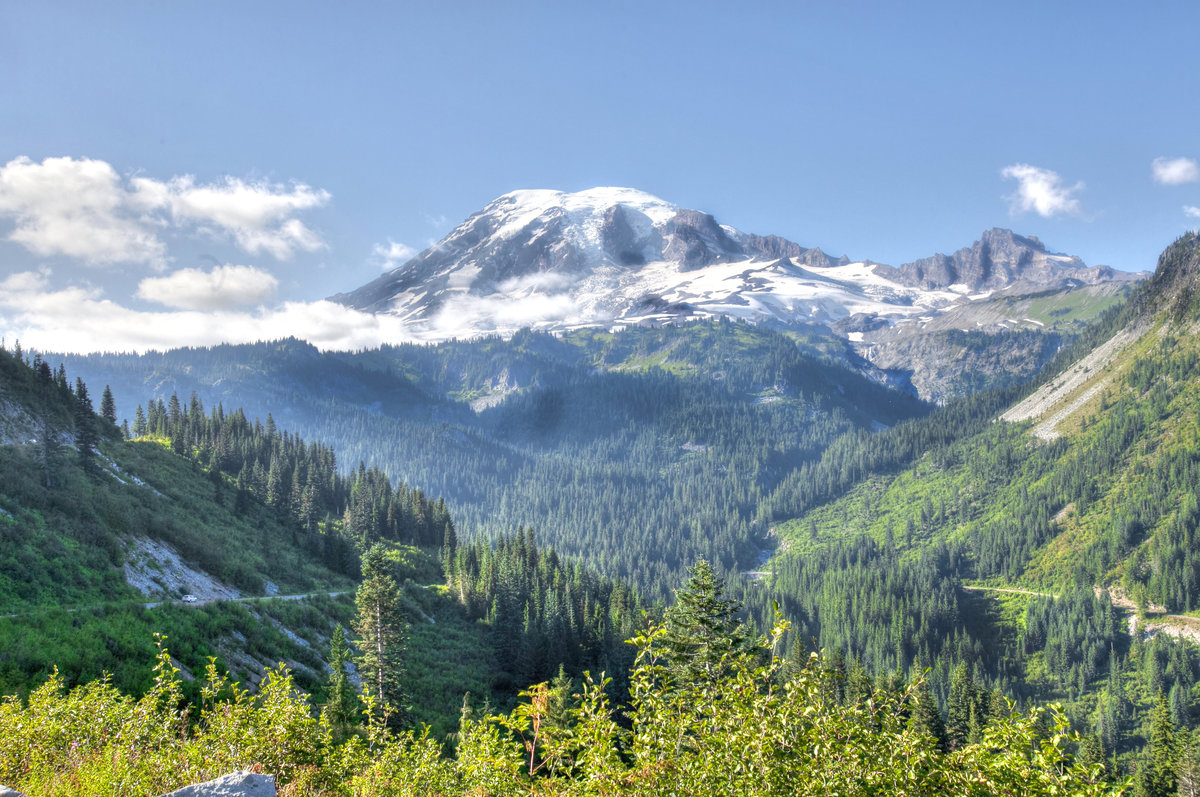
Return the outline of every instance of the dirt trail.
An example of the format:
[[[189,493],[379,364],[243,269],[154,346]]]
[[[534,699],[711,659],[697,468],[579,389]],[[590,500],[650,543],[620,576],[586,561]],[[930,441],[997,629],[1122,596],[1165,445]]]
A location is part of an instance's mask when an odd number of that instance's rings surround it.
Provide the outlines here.
[[[104,608],[119,608],[124,606],[137,605],[147,609],[152,609],[165,604],[174,604],[196,606],[226,602],[254,602],[274,600],[298,600],[318,596],[338,597],[344,595],[353,594],[354,590],[331,591],[321,590],[305,593],[278,595],[249,596],[232,598],[211,598],[188,603],[175,599],[146,602],[127,601],[123,602],[108,602],[67,608],[49,607],[22,612],[0,615],[0,618],[5,619],[33,616],[52,611],[64,611],[68,614]]]
[[[1007,588],[983,586],[970,586],[964,585],[962,589],[974,591],[982,591],[997,592],[1013,594],[1021,594],[1033,596],[1050,597],[1056,599],[1060,596],[1052,593],[1039,592],[1018,588]]]

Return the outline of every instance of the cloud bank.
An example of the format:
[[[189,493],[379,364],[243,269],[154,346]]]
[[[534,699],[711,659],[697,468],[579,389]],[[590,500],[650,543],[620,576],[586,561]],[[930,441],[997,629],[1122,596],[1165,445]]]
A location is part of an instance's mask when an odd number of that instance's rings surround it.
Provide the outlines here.
[[[136,294],[139,298],[176,308],[194,310],[215,310],[262,302],[271,296],[279,285],[277,279],[269,273],[251,266],[237,265],[222,265],[207,271],[195,268],[180,269],[169,276],[143,279],[139,284]]]
[[[96,266],[120,262],[158,264],[164,260],[167,249],[157,236],[152,221],[141,217],[132,196],[123,185],[115,170],[105,162],[91,159],[47,158],[38,164],[25,157],[19,157],[0,167],[0,218],[10,218],[16,223],[8,239],[41,256],[65,255]]]
[[[68,157],[46,158],[39,164],[22,155],[0,167],[0,220],[11,219],[14,228],[6,238],[41,256],[64,255],[92,265],[137,263],[161,266],[167,261],[167,249],[159,234],[170,228],[195,231],[231,240],[247,254],[266,254],[283,261],[300,251],[314,251],[325,246],[320,236],[296,217],[299,213],[325,205],[330,199],[328,192],[300,184],[248,182],[230,176],[211,184],[200,184],[190,174],[161,181],[139,176],[125,182],[111,165],[101,160]]]
[[[1064,185],[1061,177],[1054,171],[1022,163],[1006,166],[1000,173],[1004,179],[1016,179],[1018,183],[1017,192],[1009,198],[1011,212],[1015,214],[1032,211],[1045,218],[1061,214],[1081,215],[1082,211],[1078,200],[1073,195],[1085,187],[1082,182],[1070,187]]]
[[[174,222],[182,226],[191,224],[214,235],[229,234],[241,249],[250,254],[266,253],[280,260],[289,259],[297,250],[314,251],[325,246],[320,237],[293,216],[298,212],[322,206],[330,200],[329,193],[301,184],[288,186],[263,182],[249,183],[230,176],[215,184],[198,185],[192,175],[185,175],[163,182],[142,178],[133,178],[132,183],[135,202],[150,210],[167,210]]]
[[[188,346],[208,346],[223,343],[247,343],[291,337],[303,338],[322,350],[352,350],[376,347],[386,342],[406,342],[414,339],[399,319],[359,312],[332,302],[287,302],[276,308],[262,308],[249,312],[217,310],[138,311],[103,298],[98,290],[73,287],[53,290],[49,271],[16,273],[0,282],[0,333],[9,341],[21,340],[28,348],[57,352],[146,351]],[[187,285],[190,277],[175,284]]]

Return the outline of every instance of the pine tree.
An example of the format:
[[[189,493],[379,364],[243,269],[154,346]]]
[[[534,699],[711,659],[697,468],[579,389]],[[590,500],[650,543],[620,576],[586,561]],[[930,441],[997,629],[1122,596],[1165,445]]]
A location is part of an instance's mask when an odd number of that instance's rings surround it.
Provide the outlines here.
[[[407,697],[404,687],[404,662],[407,628],[399,604],[398,588],[391,572],[391,566],[384,546],[378,543],[364,554],[362,564],[363,580],[356,594],[357,615],[353,626],[357,634],[356,645],[361,652],[356,662],[363,676],[363,688],[374,699],[376,723],[393,726],[404,724],[408,718]]]
[[[724,581],[716,576],[708,562],[701,559],[691,568],[689,580],[684,587],[676,592],[676,602],[665,615],[663,643],[668,669],[678,685],[683,686],[715,682],[727,671],[729,656],[750,649],[751,641],[746,628],[735,616],[741,607],[737,601],[727,596]]]
[[[73,412],[75,424],[75,439],[79,463],[82,469],[90,475],[95,474],[98,470],[95,453],[95,447],[98,441],[98,436],[94,425],[95,417],[93,407],[86,386],[81,379],[77,377],[75,389],[75,400],[73,406]]]
[[[1134,794],[1146,797],[1169,797],[1176,794],[1177,789],[1176,772],[1177,767],[1176,734],[1168,702],[1164,694],[1160,693],[1158,701],[1152,711],[1148,745],[1140,761],[1134,785]]]
[[[117,422],[117,413],[113,396],[109,385],[105,385],[102,395],[100,410],[101,417],[110,423],[115,425]]]
[[[349,679],[347,665],[351,658],[344,629],[339,622],[332,634],[328,664],[330,669],[327,691],[326,713],[335,730],[340,733],[350,726],[356,724],[357,717],[358,701]]]
[[[933,693],[927,681],[922,680],[917,687],[915,693],[915,701],[908,719],[908,728],[915,731],[927,733],[934,741],[937,749],[945,751],[946,747],[946,736],[945,727]]]
[[[970,670],[965,662],[960,662],[952,671],[947,707],[946,734],[950,748],[955,749],[968,743],[971,732],[971,717],[978,701],[978,690],[970,674]]]
[[[1200,797],[1200,739],[1193,732],[1185,730],[1179,733],[1178,743],[1179,759],[1176,770],[1177,786],[1177,794],[1181,797]]]

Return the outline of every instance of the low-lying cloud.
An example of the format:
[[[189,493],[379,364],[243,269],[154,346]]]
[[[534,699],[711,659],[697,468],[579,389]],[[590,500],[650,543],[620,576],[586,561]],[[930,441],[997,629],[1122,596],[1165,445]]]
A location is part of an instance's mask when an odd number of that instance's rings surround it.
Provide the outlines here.
[[[441,309],[431,322],[437,338],[454,337],[465,338],[480,334],[499,333],[510,333],[525,327],[535,328],[545,323],[581,317],[581,308],[568,291],[570,280],[564,275],[548,273],[536,273],[505,281],[495,286],[495,290],[485,295],[478,295],[465,291],[449,294],[444,300]]]
[[[1006,166],[1000,173],[1004,179],[1016,179],[1018,183],[1017,192],[1009,197],[1011,211],[1013,214],[1032,211],[1045,218],[1061,214],[1082,215],[1082,210],[1079,201],[1073,195],[1084,188],[1082,181],[1070,187],[1064,185],[1061,176],[1054,171],[1022,163]]]
[[[207,346],[225,343],[247,343],[291,337],[304,339],[323,350],[355,350],[414,340],[404,323],[395,317],[360,312],[329,301],[289,302],[273,308],[260,308],[253,311],[203,310],[145,311],[133,309],[104,298],[98,290],[73,287],[54,289],[48,271],[16,273],[0,282],[0,333],[9,341],[20,340],[28,348],[54,352],[147,351],[189,346]]]
[[[271,274],[251,266],[239,265],[222,265],[207,271],[196,268],[181,269],[167,276],[142,279],[135,294],[140,298],[175,308],[193,310],[216,310],[263,302],[273,294],[278,286],[278,280]]]

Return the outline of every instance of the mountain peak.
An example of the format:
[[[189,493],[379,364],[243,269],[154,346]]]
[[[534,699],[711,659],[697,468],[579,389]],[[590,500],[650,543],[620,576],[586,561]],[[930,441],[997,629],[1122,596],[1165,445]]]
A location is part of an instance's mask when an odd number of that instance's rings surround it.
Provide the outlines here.
[[[558,206],[568,210],[590,210],[609,207],[618,204],[635,206],[676,208],[673,204],[647,192],[627,187],[609,186],[607,187],[595,187],[575,192],[567,192],[551,189],[520,189],[505,194],[489,203],[489,207],[496,205],[509,205],[542,209],[554,206]]]
[[[1160,256],[1154,273],[1139,299],[1141,306],[1152,313],[1168,306],[1175,317],[1181,318],[1196,306],[1200,292],[1200,234],[1190,230],[1166,248]]]
[[[1005,228],[993,228],[986,231],[971,246],[960,249],[950,255],[938,254],[904,264],[899,267],[881,266],[876,272],[903,284],[928,290],[941,290],[961,286],[972,292],[1000,290],[1019,283],[1045,285],[1071,281],[1085,285],[1119,278],[1118,274],[1108,267],[1089,267],[1078,257],[1049,252],[1037,236],[1023,236]]]
[[[1090,269],[1078,258],[1048,253],[1039,240],[999,228],[986,231],[974,244],[949,255],[938,254],[897,268],[831,256],[780,237],[753,235],[722,224],[709,213],[681,207],[638,189],[609,186],[571,192],[543,189],[517,190],[494,199],[432,247],[361,288],[332,298],[355,309],[392,314],[407,322],[413,335],[432,340],[496,333],[509,334],[523,327],[547,329],[667,322],[689,317],[729,317],[783,325],[832,324],[853,316],[876,317],[885,324],[935,313],[972,295],[1006,288],[1021,282],[1042,285],[1097,282],[1112,278],[1110,270]]]

